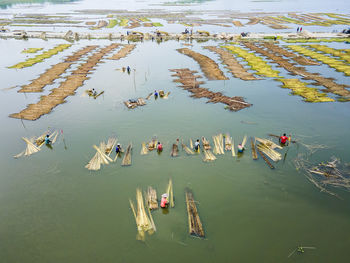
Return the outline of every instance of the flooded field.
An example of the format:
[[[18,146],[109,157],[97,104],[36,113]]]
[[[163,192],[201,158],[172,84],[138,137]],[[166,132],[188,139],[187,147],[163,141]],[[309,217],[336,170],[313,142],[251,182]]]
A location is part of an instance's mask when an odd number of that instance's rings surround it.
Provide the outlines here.
[[[350,100],[349,91],[349,46],[345,40],[331,41],[273,39],[242,41],[205,40],[163,40],[159,38],[133,42],[125,40],[83,40],[67,42],[63,39],[10,39],[0,39],[0,73],[1,79],[0,114],[2,145],[0,152],[0,208],[0,256],[3,262],[175,262],[183,261],[208,262],[344,262],[348,259],[350,210],[349,159]],[[130,200],[136,208],[142,194],[144,199],[150,185],[156,190],[159,202],[163,193],[173,193],[174,206],[167,209],[157,208],[142,218],[142,209],[133,213]],[[268,134],[292,136],[289,146],[267,150],[259,138],[269,139],[278,145],[278,138]],[[69,4],[57,5],[46,4],[32,9],[49,11],[53,6],[65,13],[92,1],[80,1]],[[30,155],[23,137],[29,140],[44,135],[52,132],[53,147],[33,142]],[[152,140],[162,142],[162,153],[145,149]],[[148,217],[148,228],[142,236],[135,222]],[[125,152],[115,159],[115,141],[109,139],[116,138]],[[235,151],[225,150],[223,144],[230,135]],[[202,142],[200,153],[192,152],[191,145],[198,139]],[[335,164],[341,176],[322,170]],[[244,154],[237,153],[237,146],[246,137]],[[205,9],[217,1],[203,1],[197,9]],[[204,151],[202,136],[209,140],[211,149]],[[15,12],[20,6],[13,6],[2,13]],[[166,94],[156,98],[153,93],[161,90]],[[197,217],[189,218],[188,213],[198,213],[200,224]],[[134,2],[136,7],[143,8],[144,2]],[[97,168],[90,163],[101,161],[101,166]],[[251,1],[243,11],[250,12]],[[320,9],[309,12],[326,12]],[[218,134],[228,134],[225,139]],[[189,229],[189,222],[195,222]]]

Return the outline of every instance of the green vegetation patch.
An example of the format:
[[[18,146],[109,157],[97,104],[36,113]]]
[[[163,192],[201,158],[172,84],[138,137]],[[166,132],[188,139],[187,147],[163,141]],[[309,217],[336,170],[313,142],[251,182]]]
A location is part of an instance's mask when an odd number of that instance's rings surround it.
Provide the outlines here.
[[[119,25],[119,26],[124,27],[128,26],[129,20],[129,19],[124,18],[120,20]]]
[[[72,45],[70,44],[61,44],[51,49],[46,51],[41,54],[34,57],[35,58],[30,58],[25,61],[9,67],[10,68],[23,69],[21,68],[33,66],[34,64],[39,63],[46,59],[51,57],[64,50],[70,47]]]
[[[152,25],[156,27],[161,27],[164,25],[158,22],[153,22]]]
[[[43,48],[29,48],[24,50],[20,53],[37,53],[39,51],[43,50]]]
[[[110,19],[109,21],[109,25],[108,23],[107,28],[113,28],[118,24],[118,20],[114,19]]]

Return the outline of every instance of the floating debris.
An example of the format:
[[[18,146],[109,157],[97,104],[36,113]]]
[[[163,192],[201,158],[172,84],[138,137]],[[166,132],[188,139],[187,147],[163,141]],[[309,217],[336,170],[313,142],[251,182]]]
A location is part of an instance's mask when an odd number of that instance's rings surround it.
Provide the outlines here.
[[[188,189],[185,190],[186,198],[186,202],[188,215],[189,231],[190,235],[192,235],[203,238],[205,237],[205,235],[201,221],[199,217],[199,216],[196,205],[194,200],[192,191]]]

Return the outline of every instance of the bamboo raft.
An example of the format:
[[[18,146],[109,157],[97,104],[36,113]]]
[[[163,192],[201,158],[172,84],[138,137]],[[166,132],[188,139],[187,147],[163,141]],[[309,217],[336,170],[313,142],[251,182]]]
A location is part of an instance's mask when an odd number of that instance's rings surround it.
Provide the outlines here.
[[[158,144],[157,138],[156,140],[155,138],[151,140],[148,144],[148,149],[149,151],[153,151],[153,150],[157,149],[157,142]]]
[[[214,151],[213,149],[214,154],[219,155],[224,154],[223,141],[223,135],[221,134],[211,137],[213,138],[214,146]]]
[[[178,150],[179,152],[178,147],[178,145],[174,143],[172,146],[171,156],[173,157],[177,157],[178,155]]]
[[[275,168],[264,154],[264,153],[261,152],[259,148],[257,148],[258,153],[260,154],[268,166],[272,169],[274,169]]]
[[[253,140],[253,138],[251,138],[251,142],[252,156],[253,160],[257,160],[258,158],[256,151],[255,144]]]
[[[344,97],[350,96],[350,91],[346,90],[350,86],[342,84],[338,84],[331,78],[327,78],[323,77],[317,73],[311,73],[307,71],[304,67],[297,67],[286,59],[281,56],[274,55],[274,53],[259,47],[253,43],[244,42],[243,44],[248,48],[267,57],[272,60],[272,62],[277,64],[286,70],[293,74],[302,76],[305,79],[309,80],[313,80],[320,85],[325,87],[328,90],[326,91]]]
[[[126,153],[122,161],[122,164],[120,165],[125,166],[130,166],[131,164],[131,155],[132,147],[131,143],[130,143],[127,148]]]
[[[189,231],[190,235],[192,235],[203,238],[205,237],[205,235],[201,221],[199,217],[196,205],[194,200],[192,191],[188,189],[186,189],[186,201],[188,216]]]
[[[231,151],[232,149],[232,139],[228,133],[226,133],[225,136],[225,150],[227,151]]]
[[[44,144],[46,135],[50,133],[49,132],[45,132],[40,136],[36,138],[32,138],[30,139],[23,137],[22,138],[26,143],[26,149],[20,153],[14,156],[14,158],[18,158],[24,156],[29,156],[41,150],[41,148]],[[49,136],[50,141],[52,146],[56,141],[59,133],[57,132],[59,131],[53,131]]]
[[[147,200],[147,205],[150,210],[158,209],[158,203],[156,190],[150,186],[149,186],[147,190],[146,198]]]
[[[204,137],[202,136],[201,140],[202,140],[203,149],[206,150],[210,150],[211,148],[209,141]]]
[[[213,161],[217,159],[213,153],[209,150],[203,149],[204,156],[203,161],[207,162],[209,161]]]
[[[118,60],[125,57],[130,53],[133,51],[136,46],[135,44],[127,44],[129,45],[125,45],[122,49],[118,51],[119,52],[113,55],[114,56],[109,57],[109,59],[114,60]]]
[[[148,154],[149,151],[147,147],[146,146],[145,142],[142,142],[141,153],[139,154],[144,155]]]
[[[192,71],[186,68],[187,69],[170,69],[171,72],[177,72],[171,76],[180,78],[173,80],[174,82],[178,82],[182,84],[180,87],[186,90],[191,93],[192,93],[191,97],[196,98],[205,98],[209,99],[207,103],[221,103],[226,104],[225,108],[232,111],[236,111],[252,106],[252,105],[244,101],[243,97],[234,96],[236,97],[229,97],[225,96],[220,92],[212,92],[205,88],[198,87],[205,82],[196,80],[202,76],[197,75],[193,74],[198,72]]]
[[[173,208],[175,205],[174,199],[173,188],[173,184],[171,179],[169,179],[169,181],[166,192],[168,196],[169,203],[169,207]]]
[[[94,144],[93,147],[96,151],[95,155],[92,158],[85,167],[87,169],[96,171],[101,169],[101,164],[105,164],[106,165],[117,160],[118,154],[114,160],[110,158],[110,154],[111,154],[117,142],[117,138],[109,138],[107,142],[107,145],[105,142],[101,142],[99,147],[98,147]]]
[[[144,99],[143,98],[139,98],[136,100],[130,100],[124,101],[125,106],[130,109],[133,109],[139,106],[143,106],[147,104],[146,103]]]
[[[185,151],[186,153],[190,155],[194,155],[194,154],[193,150],[189,148],[189,147],[182,143],[182,147]]]
[[[129,199],[130,206],[132,210],[136,223],[138,232],[136,238],[138,240],[144,241],[145,239],[145,234],[148,233],[149,235],[153,234],[156,230],[156,228],[151,214],[149,208],[147,214],[146,211],[144,204],[142,193],[140,189],[136,189],[136,198],[137,206],[135,207],[134,203]]]
[[[182,49],[177,49],[178,52],[188,56],[192,58],[200,65],[201,69],[206,77],[210,80],[224,80],[228,79],[224,74],[219,68],[216,62],[211,59],[208,57],[199,53],[193,51],[187,48],[180,48]]]
[[[87,75],[92,73],[91,72],[104,56],[118,46],[118,44],[111,44],[97,52],[90,56],[87,61],[78,67],[71,75],[67,77],[65,81],[61,83],[59,87],[52,89],[48,95],[41,96],[40,101],[34,104],[27,105],[27,108],[18,113],[11,114],[10,117],[15,118],[30,120],[36,120],[42,116],[49,113],[58,105],[64,103],[67,97],[75,94],[75,90],[84,84],[84,81],[88,79]]]
[[[75,62],[76,62],[88,53],[94,50],[99,46],[95,45],[92,45],[94,46],[87,46],[75,52],[71,55],[67,57],[64,61],[55,65],[54,65],[43,73],[37,78],[33,80],[32,81],[31,83],[27,85],[23,85],[19,91],[18,90],[19,93],[26,92],[42,92],[44,87],[51,84],[57,79]]]
[[[234,77],[239,78],[243,80],[257,80],[258,78],[256,77],[251,73],[241,64],[239,62],[231,53],[223,49],[215,47],[216,46],[206,46],[204,48],[216,53],[219,54],[222,61],[227,67],[230,71]]]

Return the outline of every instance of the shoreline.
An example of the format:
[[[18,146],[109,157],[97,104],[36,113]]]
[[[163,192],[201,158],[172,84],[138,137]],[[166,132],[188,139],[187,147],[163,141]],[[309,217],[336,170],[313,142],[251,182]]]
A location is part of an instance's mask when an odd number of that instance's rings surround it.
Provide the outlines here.
[[[312,39],[333,38],[348,38],[350,42],[350,35],[345,33],[321,32],[311,32],[307,31],[300,33],[285,32],[267,33],[250,33],[246,36],[242,38],[241,34],[233,33],[225,33],[209,34],[197,33],[191,34],[160,32],[160,34],[154,33],[144,33],[132,31],[128,34],[124,34],[120,32],[116,33],[85,32],[74,32],[70,30],[66,32],[57,32],[35,31],[14,30],[9,32],[0,32],[0,38],[4,39],[11,38],[19,39],[38,38],[45,40],[48,39],[63,39],[71,41],[77,41],[81,39],[90,39],[127,40],[137,42],[145,40],[224,40],[239,40],[266,39],[268,37],[272,38],[275,37],[279,39],[303,39],[308,38]]]

